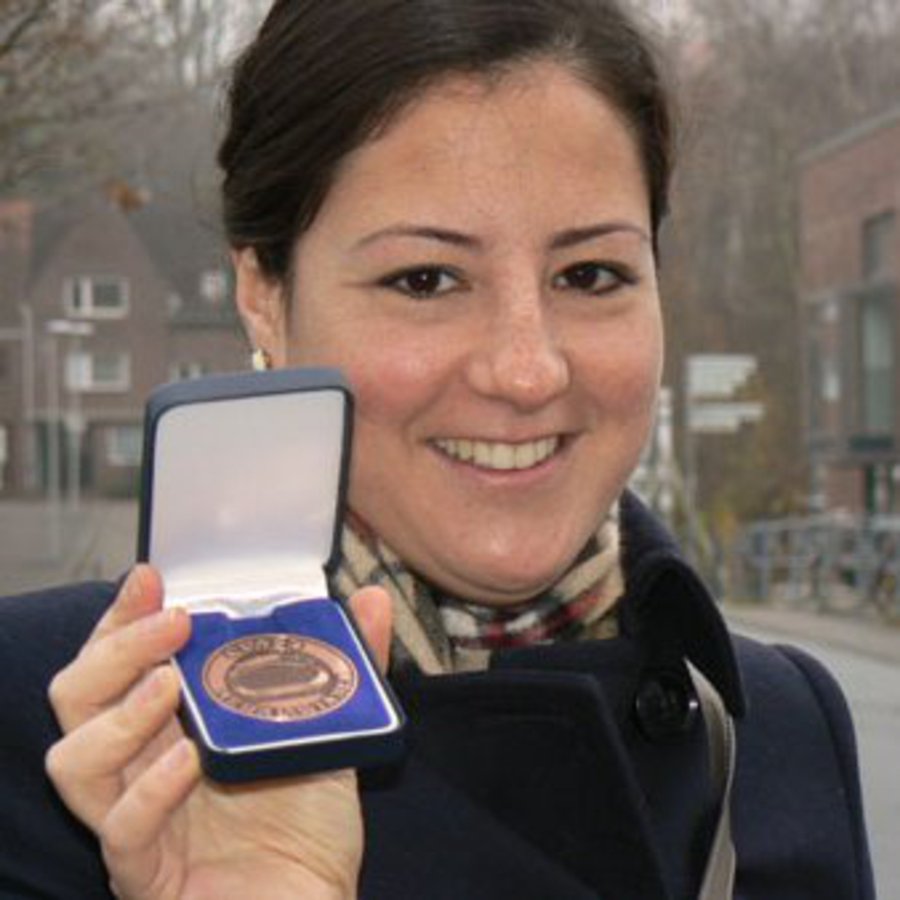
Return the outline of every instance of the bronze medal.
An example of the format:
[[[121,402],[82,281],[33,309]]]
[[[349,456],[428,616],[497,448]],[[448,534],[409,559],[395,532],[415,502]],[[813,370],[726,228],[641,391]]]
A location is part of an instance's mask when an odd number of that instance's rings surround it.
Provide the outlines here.
[[[338,709],[356,693],[359,680],[357,669],[348,657],[332,645],[303,636],[282,633],[251,635],[226,643],[208,658],[203,671],[204,688],[212,699],[230,711],[256,719],[278,722],[297,722],[312,719]]]

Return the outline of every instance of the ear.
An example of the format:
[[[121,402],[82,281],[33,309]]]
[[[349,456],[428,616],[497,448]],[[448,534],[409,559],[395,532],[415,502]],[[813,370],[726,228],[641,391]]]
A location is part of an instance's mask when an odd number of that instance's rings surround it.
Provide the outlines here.
[[[287,299],[284,286],[280,281],[267,275],[261,268],[256,252],[252,247],[232,251],[231,256],[236,278],[235,300],[248,338],[254,349],[264,350],[271,359],[273,367],[285,366],[287,354]]]

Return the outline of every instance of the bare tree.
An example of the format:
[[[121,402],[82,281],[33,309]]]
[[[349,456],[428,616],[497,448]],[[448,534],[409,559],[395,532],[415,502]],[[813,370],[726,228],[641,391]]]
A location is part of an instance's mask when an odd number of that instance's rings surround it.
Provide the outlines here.
[[[92,55],[96,50],[93,37],[87,25],[91,11],[87,3],[63,6],[50,0],[8,0],[0,9],[0,186],[16,185],[46,163],[46,155],[58,136],[83,115],[85,103],[93,109],[102,99],[102,84],[93,75]],[[67,145],[67,152],[74,152],[75,143]],[[90,79],[83,73],[92,71]]]
[[[120,169],[123,150],[133,166],[142,132],[157,132],[166,127],[182,131],[209,125],[195,116],[198,105],[213,106],[213,88],[220,76],[223,62],[232,54],[242,19],[255,4],[242,4],[238,9],[223,0],[4,0],[0,4],[0,193],[20,192],[36,182],[43,188],[60,172],[68,179],[76,172],[113,173]]]
[[[737,439],[712,439],[702,465],[707,506],[729,507],[743,517],[777,513],[802,504],[805,485],[799,407],[798,261],[796,255],[796,187],[798,157],[804,150],[850,125],[900,102],[900,3],[888,0],[692,0],[689,19],[673,38],[686,100],[686,135],[674,217],[664,264],[674,353],[669,365],[676,381],[684,353],[706,350],[751,352],[760,359],[762,376],[755,386],[756,396],[767,401],[767,422]]]

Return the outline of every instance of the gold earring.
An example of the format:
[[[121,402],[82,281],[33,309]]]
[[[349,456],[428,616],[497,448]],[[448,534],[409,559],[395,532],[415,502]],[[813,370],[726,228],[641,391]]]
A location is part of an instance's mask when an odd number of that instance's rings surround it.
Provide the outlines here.
[[[251,366],[254,371],[260,372],[272,369],[272,360],[270,355],[265,349],[257,348],[251,353]]]

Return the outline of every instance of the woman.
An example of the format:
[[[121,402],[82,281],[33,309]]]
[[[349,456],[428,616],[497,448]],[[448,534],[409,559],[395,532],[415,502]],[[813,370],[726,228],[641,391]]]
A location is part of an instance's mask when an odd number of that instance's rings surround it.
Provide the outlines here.
[[[238,64],[231,93],[230,128],[221,149],[226,225],[234,253],[239,308],[258,357],[269,365],[337,365],[355,386],[357,413],[349,524],[333,586],[352,606],[411,717],[412,753],[398,769],[356,777],[348,772],[226,789],[202,781],[195,754],[174,720],[179,690],[166,661],[188,638],[186,614],[160,610],[163,585],[147,566],[133,571],[109,606],[110,589],[91,585],[5,605],[6,631],[31,696],[5,770],[20,772],[7,790],[16,846],[5,854],[0,875],[19,895],[106,896],[106,878],[122,897],[543,897],[695,897],[700,889],[723,802],[708,741],[716,715],[700,716],[689,660],[740,722],[732,811],[739,897],[871,897],[872,893],[849,718],[837,688],[814,662],[798,654],[730,640],[707,592],[647,513],[624,489],[650,427],[663,356],[655,253],[671,170],[669,105],[647,45],[610,0],[278,0],[255,42]],[[24,762],[46,747],[49,776],[75,822]],[[60,667],[49,691],[53,714],[33,691]]]

